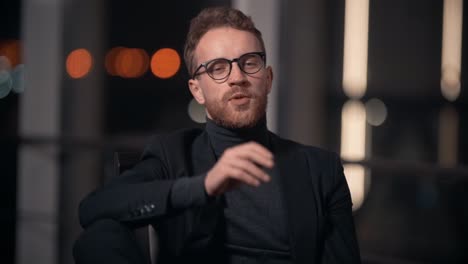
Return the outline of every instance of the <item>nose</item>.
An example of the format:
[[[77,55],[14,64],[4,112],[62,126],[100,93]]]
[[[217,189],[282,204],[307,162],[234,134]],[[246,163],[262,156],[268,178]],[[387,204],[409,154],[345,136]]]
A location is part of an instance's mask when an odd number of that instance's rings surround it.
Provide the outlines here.
[[[240,68],[238,63],[237,62],[233,62],[231,72],[228,81],[230,85],[241,85],[246,83],[247,81],[246,75]]]

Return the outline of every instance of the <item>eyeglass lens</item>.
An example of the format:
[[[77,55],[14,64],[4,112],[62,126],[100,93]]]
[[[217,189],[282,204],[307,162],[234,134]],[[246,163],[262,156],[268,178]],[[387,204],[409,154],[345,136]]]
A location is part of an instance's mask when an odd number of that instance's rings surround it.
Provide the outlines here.
[[[261,55],[257,54],[244,54],[239,58],[231,61],[227,59],[217,59],[211,62],[206,65],[206,70],[208,74],[214,79],[223,79],[227,77],[230,73],[232,68],[232,62],[237,62],[240,69],[244,72],[248,74],[252,74],[258,72],[262,68],[264,63]]]

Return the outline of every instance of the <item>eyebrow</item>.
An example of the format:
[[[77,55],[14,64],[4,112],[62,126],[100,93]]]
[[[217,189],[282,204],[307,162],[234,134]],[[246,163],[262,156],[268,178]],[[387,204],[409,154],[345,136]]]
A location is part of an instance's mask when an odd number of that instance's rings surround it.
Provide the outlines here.
[[[205,60],[202,62],[198,64],[198,65],[211,61],[218,59],[225,59],[230,60],[234,59],[239,58],[244,55],[251,53],[259,52],[257,51],[250,51],[248,52],[242,53],[242,54],[236,57],[230,59],[225,57],[219,57],[207,60]],[[262,52],[264,51],[259,51]]]

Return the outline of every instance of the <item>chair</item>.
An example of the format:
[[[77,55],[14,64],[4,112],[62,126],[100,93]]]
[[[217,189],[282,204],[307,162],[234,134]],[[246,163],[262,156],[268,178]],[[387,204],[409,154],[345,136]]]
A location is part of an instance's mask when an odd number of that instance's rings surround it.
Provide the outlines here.
[[[157,264],[158,242],[158,238],[156,233],[154,229],[151,225],[147,225],[149,226],[142,227],[135,230],[135,234],[137,242],[142,249],[147,260],[147,263],[152,264]],[[134,152],[114,152],[114,171],[115,175],[119,175],[126,170],[130,169],[139,161],[140,157],[140,153]]]

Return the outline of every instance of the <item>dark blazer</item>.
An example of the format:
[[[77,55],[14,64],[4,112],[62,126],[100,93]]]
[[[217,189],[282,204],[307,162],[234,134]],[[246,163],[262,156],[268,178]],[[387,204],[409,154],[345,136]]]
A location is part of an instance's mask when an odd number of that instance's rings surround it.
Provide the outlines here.
[[[215,158],[210,146],[207,132],[199,129],[191,129],[154,137],[143,153],[141,161],[133,168],[114,178],[106,185],[92,193],[81,202],[79,212],[81,226],[85,228],[98,219],[110,218],[134,227],[149,224],[153,224],[159,235],[161,250],[160,262],[184,263],[198,259],[205,262],[220,263],[223,257],[222,222],[223,203],[221,198],[209,200],[206,205],[185,210],[176,210],[170,207],[169,198],[172,185],[179,178],[205,174],[215,163]],[[281,185],[290,235],[290,242],[294,263],[361,263],[353,222],[351,198],[339,157],[333,153],[280,138],[271,132],[270,140],[282,181]]]

